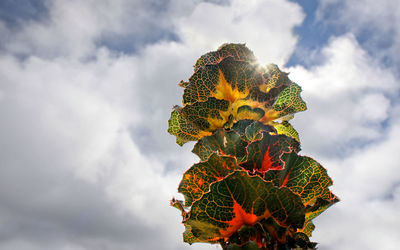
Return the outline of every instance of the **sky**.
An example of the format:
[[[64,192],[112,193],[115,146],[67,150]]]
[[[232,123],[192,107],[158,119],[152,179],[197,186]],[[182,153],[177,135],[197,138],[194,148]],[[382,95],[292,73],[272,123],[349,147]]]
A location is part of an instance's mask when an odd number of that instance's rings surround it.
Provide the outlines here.
[[[302,154],[313,157],[326,167],[335,184],[331,188],[341,200],[313,221],[316,227],[311,239],[318,242],[320,250],[380,249],[391,250],[397,249],[400,225],[400,84],[397,80],[400,75],[400,6],[396,0],[301,0],[297,1],[281,0],[63,0],[1,0],[0,5],[0,175],[0,250],[137,250],[141,249],[192,250],[219,249],[217,245],[183,243],[181,234],[184,230],[179,211],[169,206],[169,200],[174,196],[179,198],[177,187],[183,172],[199,159],[190,152],[194,144],[189,143],[180,148],[175,142],[175,137],[167,133],[167,122],[173,105],[181,103],[182,88],[177,85],[182,80],[187,80],[193,72],[192,66],[198,57],[226,42],[245,43],[254,53],[261,64],[274,63],[289,74],[290,79],[303,87],[302,97],[307,102],[308,110],[297,114],[292,121],[302,140]]]

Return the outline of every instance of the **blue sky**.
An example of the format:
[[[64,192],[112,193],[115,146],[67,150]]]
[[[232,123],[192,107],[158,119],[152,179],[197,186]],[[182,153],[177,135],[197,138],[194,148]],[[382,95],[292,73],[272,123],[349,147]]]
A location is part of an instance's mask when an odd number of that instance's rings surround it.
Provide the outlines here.
[[[325,166],[335,183],[332,189],[342,200],[315,220],[316,228],[311,239],[320,243],[318,249],[397,249],[400,218],[399,136],[400,132],[399,110],[400,40],[400,7],[396,0],[306,0],[300,1],[278,0],[212,0],[208,1],[167,0],[106,0],[64,1],[0,0],[0,113],[3,118],[0,127],[0,248],[7,250],[63,249],[67,250],[116,249],[219,249],[215,246],[202,244],[186,245],[181,240],[182,227],[179,213],[169,206],[169,199],[174,195],[183,172],[198,160],[191,152],[192,142],[180,147],[175,144],[175,138],[167,133],[167,122],[172,106],[181,103],[182,88],[178,87],[179,81],[188,79],[193,72],[192,65],[199,56],[227,42],[245,42],[262,64],[275,63],[290,74],[290,78],[303,87],[302,97],[307,102],[308,110],[295,116],[293,123],[302,138],[302,154],[315,158]]]

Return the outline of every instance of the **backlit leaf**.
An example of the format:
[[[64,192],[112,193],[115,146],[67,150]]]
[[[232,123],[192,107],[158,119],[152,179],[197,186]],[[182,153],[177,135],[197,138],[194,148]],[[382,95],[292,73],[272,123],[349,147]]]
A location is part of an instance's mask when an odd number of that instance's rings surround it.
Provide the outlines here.
[[[262,132],[262,140],[251,142],[247,148],[247,161],[242,164],[242,166],[252,172],[258,172],[262,174],[270,170],[274,170],[283,169],[285,166],[285,162],[281,158],[283,154],[293,152],[291,151],[298,152],[299,150],[299,145],[296,141],[289,137],[282,135],[271,135],[267,132]]]
[[[326,169],[313,159],[305,156],[300,156],[295,153],[291,153],[284,156],[286,164],[285,169],[268,171],[264,176],[265,180],[272,181],[277,186],[282,186],[287,187],[292,191],[301,196],[303,204],[307,205],[314,204],[317,200],[317,199],[322,197],[333,201],[336,197],[329,191],[328,187],[332,185],[332,181],[327,174]]]
[[[220,155],[225,155],[232,156],[236,158],[238,163],[243,162],[246,157],[246,147],[248,144],[248,142],[243,140],[240,134],[233,130],[226,131],[225,129],[221,129],[216,131],[213,135],[204,137],[196,143],[192,151],[199,156],[201,160],[206,161],[211,154],[216,153]]]
[[[309,237],[311,237],[311,234],[315,227],[313,223],[312,224],[312,219],[313,219],[319,215],[335,203],[339,201],[339,199],[334,195],[330,192],[329,193],[330,197],[329,198],[325,197],[321,198],[317,198],[317,201],[313,204],[309,206],[307,206],[306,210],[305,219],[305,223],[303,228],[298,230],[298,232],[302,232],[306,234]]]
[[[229,102],[225,100],[221,100],[214,98],[209,98],[203,102],[197,102],[191,105],[187,105],[183,108],[179,109],[181,113],[185,120],[200,130],[209,131],[215,130],[222,127],[227,121],[225,113],[228,111],[229,106]]]
[[[197,140],[201,138],[206,135],[211,135],[211,133],[210,132],[202,131],[191,124],[185,119],[182,116],[177,110],[173,110],[175,111],[172,111],[170,120],[167,122],[169,123],[169,127],[168,132],[171,134],[176,136],[176,143],[182,146],[185,143],[189,141]]]
[[[253,53],[243,44],[224,44],[216,51],[210,52],[200,57],[197,61],[194,67],[194,71],[196,71],[201,67],[205,65],[210,65],[219,63],[223,59],[228,57],[232,57],[236,60],[241,61],[253,62],[257,61]]]
[[[298,132],[296,131],[288,121],[284,121],[284,122],[276,124],[274,124],[274,128],[276,129],[278,135],[279,134],[285,135],[294,139],[298,142],[300,143]]]
[[[247,243],[241,246],[242,245],[233,244],[228,247],[227,250],[258,250],[260,249],[254,241],[251,241]]]
[[[197,142],[192,151],[199,156],[202,161],[206,160],[209,156],[215,152],[221,155],[228,155],[236,158],[238,163],[244,162],[247,158],[247,151],[246,149],[249,143],[253,141],[260,140],[263,132],[267,133],[271,132],[275,133],[275,129],[273,127],[257,122],[249,120],[242,120],[234,124],[231,130],[221,129],[213,133],[213,135],[204,137]]]
[[[277,118],[283,117],[287,115],[293,114],[297,112],[303,111],[307,109],[306,104],[300,97],[301,87],[294,83],[288,87],[283,90],[280,94],[278,98],[273,106],[273,109],[277,112],[276,117]]]
[[[180,86],[184,87],[183,102],[184,107],[176,107],[177,113],[172,112],[168,131],[177,137],[177,141],[180,145],[191,140],[197,140],[221,128],[230,128],[236,123],[241,120],[247,119],[261,122],[267,125],[279,125],[276,119],[287,117],[295,113],[306,109],[305,103],[301,99],[300,95],[301,88],[290,80],[285,72],[280,71],[276,65],[271,64],[264,67],[257,64],[251,51],[242,44],[225,44],[216,51],[207,53],[196,62],[194,74],[190,77],[188,82],[181,81]]]
[[[185,230],[183,234],[183,238],[184,242],[191,244],[198,242],[203,242],[198,239],[198,238],[194,236],[191,230],[191,226],[187,224],[185,224]],[[213,241],[209,242],[212,243],[212,242]]]
[[[306,220],[306,221],[303,228],[298,230],[298,232],[301,232],[305,234],[310,237],[312,233],[312,232],[315,228],[315,226],[311,220]]]
[[[205,161],[195,164],[188,170],[184,174],[181,182],[179,186],[178,191],[185,196],[185,205],[190,207],[193,202],[201,197],[205,192],[209,191],[210,185],[215,182],[224,178],[235,170],[239,169],[235,158],[226,156],[219,156],[214,153]]]
[[[264,181],[260,176],[249,176],[247,172],[238,170],[220,181],[212,184],[210,188],[210,192],[206,193],[198,200],[193,203],[187,219],[183,222],[191,226],[193,235],[202,241],[217,241],[221,239],[227,239],[244,225],[253,225],[262,219],[271,217],[280,225],[285,227],[302,228],[304,223],[304,214],[305,210],[300,198],[285,187],[279,188],[275,187],[272,183]]]
[[[285,169],[279,170],[273,170],[265,173],[264,179],[273,183],[277,186],[287,187],[294,193],[300,196],[304,205],[307,206],[306,213],[306,222],[305,227],[302,231],[309,236],[311,235],[310,229],[313,228],[313,224],[306,224],[330,206],[340,200],[327,188],[332,185],[332,181],[327,174],[326,169],[321,166],[320,164],[310,157],[300,156],[294,153],[291,153],[284,156],[286,164]]]

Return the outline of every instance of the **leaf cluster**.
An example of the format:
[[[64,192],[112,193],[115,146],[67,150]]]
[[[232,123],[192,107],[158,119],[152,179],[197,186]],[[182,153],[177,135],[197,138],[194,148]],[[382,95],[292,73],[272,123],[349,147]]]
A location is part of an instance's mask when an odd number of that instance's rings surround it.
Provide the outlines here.
[[[225,44],[216,51],[208,53],[199,58],[194,67],[195,71],[188,81],[180,84],[184,88],[183,107],[176,106],[171,114],[168,131],[175,136],[179,145],[191,140],[197,141],[192,152],[199,156],[200,162],[195,164],[185,172],[177,190],[184,195],[186,201],[172,200],[170,204],[181,211],[186,230],[183,234],[184,241],[190,244],[197,242],[219,243],[225,249],[314,249],[315,243],[310,243],[309,238],[315,227],[311,220],[339,200],[328,188],[333,184],[325,168],[312,158],[299,155],[300,143],[298,134],[288,121],[292,118],[294,113],[306,110],[306,105],[300,96],[301,88],[290,80],[286,73],[280,71],[276,65],[261,66],[257,64],[253,54],[244,44]]]

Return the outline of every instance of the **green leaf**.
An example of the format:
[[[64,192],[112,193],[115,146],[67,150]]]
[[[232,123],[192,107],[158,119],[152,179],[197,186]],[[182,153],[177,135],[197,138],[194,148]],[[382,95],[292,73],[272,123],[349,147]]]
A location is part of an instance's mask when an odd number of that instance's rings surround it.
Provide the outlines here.
[[[227,122],[226,115],[224,115],[230,106],[229,102],[225,100],[220,100],[212,97],[203,102],[198,102],[191,105],[187,105],[183,108],[178,108],[183,117],[185,121],[191,124],[195,127],[200,130],[209,131],[215,131],[215,129],[220,128]]]
[[[238,163],[244,162],[247,158],[247,151],[246,149],[249,143],[253,141],[260,140],[263,132],[269,133],[270,132],[275,132],[274,128],[268,125],[265,125],[261,123],[249,120],[240,120],[229,130],[225,129],[221,129],[215,132],[210,136],[204,137],[197,142],[192,151],[192,152],[198,155],[202,161],[205,161],[209,156],[215,152],[221,155],[228,155],[236,158]]]
[[[306,220],[305,224],[303,228],[298,230],[298,231],[303,233],[310,237],[311,237],[312,233],[312,232],[315,228],[315,226],[311,220]]]
[[[185,143],[189,141],[194,141],[199,139],[206,135],[210,135],[211,133],[210,132],[202,131],[191,124],[185,119],[182,116],[177,110],[173,110],[175,111],[172,111],[170,120],[168,121],[169,125],[169,127],[168,132],[171,134],[176,136],[176,143],[182,146]]]
[[[292,83],[284,72],[278,71],[274,67],[274,74],[269,74],[268,69],[243,61],[237,61],[232,57],[228,57],[214,65],[205,65],[195,72],[189,79],[189,83],[185,86],[183,98],[183,105],[205,101],[210,97],[214,97],[218,99],[223,99],[229,101],[233,106],[237,106],[233,112],[237,111],[237,108],[243,105],[248,105],[254,107],[266,105],[270,107],[274,104],[280,92]],[[264,77],[275,76],[277,73],[286,77],[276,77],[282,81],[270,84],[271,89],[262,91],[262,86],[267,85],[270,79]]]
[[[245,128],[245,133],[244,131],[246,141],[251,142],[255,141],[260,140],[263,138],[263,132],[267,132],[271,133],[275,132],[275,128],[271,126],[263,124],[259,122],[255,122],[253,121],[250,125]],[[232,128],[235,129],[235,126]],[[236,123],[239,124],[239,123],[240,122]]]
[[[226,155],[235,157],[239,163],[244,161],[246,157],[246,147],[248,144],[248,142],[243,140],[240,134],[234,130],[230,130],[220,129],[210,136],[204,137],[196,143],[192,151],[199,156],[202,161],[206,160],[212,153],[217,153],[221,155]]]
[[[332,185],[332,181],[328,175],[326,169],[313,159],[305,156],[300,156],[295,153],[285,154],[285,160],[286,164],[285,169],[268,171],[264,176],[265,180],[273,182],[276,186],[282,186],[287,187],[292,191],[301,197],[303,204],[307,205],[314,204],[318,198],[324,197],[332,200],[336,198],[329,190],[328,187]]]
[[[267,132],[263,132],[261,140],[250,143],[247,148],[248,155],[247,156],[247,161],[240,165],[252,172],[257,172],[263,174],[270,170],[284,169],[285,163],[281,158],[285,153],[295,152],[299,152],[299,144],[293,139],[283,135],[272,135]]]
[[[311,237],[311,234],[315,227],[311,220],[318,216],[328,208],[340,200],[334,195],[330,192],[326,192],[325,194],[329,194],[330,197],[325,196],[327,195],[322,195],[323,198],[317,198],[317,201],[313,204],[306,207],[305,222],[305,224],[303,228],[298,230],[300,232],[304,233],[309,237]]]
[[[272,170],[265,173],[264,179],[272,182],[275,186],[282,187],[287,187],[294,193],[300,196],[304,205],[307,206],[306,211],[306,223],[304,228],[300,230],[310,236],[314,226],[310,221],[339,200],[328,188],[328,187],[332,185],[332,181],[328,175],[326,169],[313,159],[305,156],[300,156],[294,153],[291,153],[284,156],[286,164],[285,169],[279,170]]]
[[[293,114],[297,112],[303,111],[307,109],[306,104],[300,97],[301,87],[294,83],[293,84],[283,90],[280,94],[273,107],[274,110],[277,111],[277,118],[284,117],[284,116]]]
[[[184,242],[191,244],[198,242],[202,242],[199,239],[194,236],[191,230],[191,226],[187,224],[185,224],[185,230],[183,234],[183,238]]]
[[[264,218],[272,217],[279,225],[287,227],[290,226],[295,229],[303,227],[305,210],[300,198],[285,187],[279,188],[257,176],[249,176],[247,172],[238,170],[220,181],[212,184],[210,188],[210,192],[206,193],[198,200],[193,203],[191,209],[188,214],[188,218],[184,222],[192,227],[192,232],[195,237],[202,241],[217,241],[221,239],[227,239],[244,225],[253,225],[258,221]]]
[[[278,123],[274,124],[274,128],[276,129],[278,135],[279,134],[285,135],[294,139],[298,142],[300,143],[300,141],[298,133],[292,126],[288,121],[283,121],[282,123]]]
[[[262,109],[257,107],[253,108],[252,107],[247,105],[242,105],[244,106],[240,106],[237,110],[236,120],[242,120],[246,119],[253,120],[259,120],[264,117],[265,113],[266,112]]]
[[[205,65],[208,65],[217,64],[222,60],[225,58],[229,57],[233,57],[235,60],[240,61],[246,61],[252,63],[254,63],[256,60],[253,53],[243,44],[224,44],[216,51],[210,52],[204,55],[199,58],[194,66],[194,71],[196,71],[201,67]]]
[[[181,211],[182,215],[182,217],[185,217],[186,216],[186,212],[184,206],[183,201],[179,200],[177,200],[174,198],[170,201],[170,205],[176,208]]]
[[[227,156],[219,156],[214,153],[205,161],[195,164],[188,170],[184,174],[181,182],[179,186],[178,191],[185,196],[185,205],[190,207],[192,203],[197,200],[206,192],[208,192],[211,184],[226,177],[227,175],[240,168],[237,164],[235,158]]]
[[[293,234],[292,239],[291,245],[292,249],[312,250],[318,249],[316,247],[317,243],[313,242],[310,241],[309,237],[305,234],[301,232],[297,232]]]
[[[256,242],[252,241],[251,241],[247,243],[242,246],[241,246],[237,244],[233,244],[228,247],[227,250],[260,250],[260,249],[257,244]]]
[[[301,90],[299,86],[290,81],[287,73],[280,71],[276,65],[271,64],[263,67],[255,63],[254,55],[242,44],[225,44],[217,51],[208,53],[200,58],[196,64],[194,74],[190,77],[188,82],[181,81],[180,86],[184,87],[183,102],[184,107],[175,107],[180,116],[172,112],[171,119],[169,132],[177,137],[177,141],[180,145],[191,140],[197,140],[221,128],[230,128],[239,121],[247,119],[262,122],[263,124],[275,126],[275,120],[305,109],[305,104],[301,99],[299,94]]]

